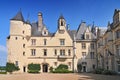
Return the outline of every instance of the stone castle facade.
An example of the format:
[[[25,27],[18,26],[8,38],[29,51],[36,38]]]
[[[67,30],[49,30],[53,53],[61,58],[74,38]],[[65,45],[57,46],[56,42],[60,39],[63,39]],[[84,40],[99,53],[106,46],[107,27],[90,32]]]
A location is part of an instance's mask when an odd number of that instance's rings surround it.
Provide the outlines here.
[[[8,37],[7,38],[8,56],[7,61],[10,62],[15,63],[16,66],[19,66],[20,70],[18,72],[20,73],[27,72],[27,68],[28,64],[33,63],[37,63],[41,65],[41,71],[39,72],[49,72],[49,68],[51,67],[55,68],[60,64],[64,64],[68,65],[70,71],[71,70],[72,70],[76,72],[78,71],[77,67],[78,63],[82,65],[82,72],[90,72],[94,70],[94,69],[98,67],[105,68],[119,72],[120,70],[120,61],[119,56],[115,56],[119,54],[119,29],[120,23],[119,25],[120,19],[120,10],[115,10],[115,12],[113,18],[113,23],[109,23],[108,26],[107,30],[100,29],[97,27],[93,25],[92,27],[88,26],[87,26],[85,22],[81,22],[77,30],[70,30],[66,24],[65,18],[61,15],[58,20],[57,31],[54,33],[49,32],[43,21],[43,17],[42,13],[38,12],[38,21],[33,23],[28,22],[30,21],[25,21],[21,11],[18,12],[10,21],[10,33]],[[117,39],[116,37],[117,34]]]

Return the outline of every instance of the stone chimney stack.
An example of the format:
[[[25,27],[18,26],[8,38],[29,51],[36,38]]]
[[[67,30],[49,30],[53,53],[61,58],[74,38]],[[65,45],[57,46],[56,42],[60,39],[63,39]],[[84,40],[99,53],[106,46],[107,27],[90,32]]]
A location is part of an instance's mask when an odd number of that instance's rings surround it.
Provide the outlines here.
[[[42,31],[41,30],[43,26],[43,22],[42,13],[40,11],[38,14],[38,31]]]

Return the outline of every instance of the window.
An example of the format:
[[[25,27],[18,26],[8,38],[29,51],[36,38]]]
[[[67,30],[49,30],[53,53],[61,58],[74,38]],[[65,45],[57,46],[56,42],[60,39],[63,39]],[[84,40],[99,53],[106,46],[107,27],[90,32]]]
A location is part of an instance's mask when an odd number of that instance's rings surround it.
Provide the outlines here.
[[[120,46],[118,45],[116,45],[116,50],[117,56],[120,56]]]
[[[31,55],[34,56],[36,55],[36,49],[31,49]]]
[[[65,50],[60,50],[60,54],[61,56],[65,56]]]
[[[63,26],[63,21],[61,21],[61,26]]]
[[[36,45],[36,39],[31,39],[31,41],[32,45]]]
[[[60,45],[65,45],[65,39],[60,39]]]
[[[120,72],[120,64],[118,64],[118,72]]]
[[[47,40],[45,38],[44,40],[44,45],[46,45],[47,44]]]
[[[15,66],[18,66],[18,61],[15,61]]]
[[[93,64],[93,69],[95,69],[95,64]]]
[[[71,56],[71,50],[69,48],[68,53],[68,55]]]
[[[120,38],[120,30],[117,30],[116,33],[116,38]]]
[[[94,49],[94,43],[91,43],[91,49]]]
[[[47,56],[47,49],[44,49],[44,56]]]
[[[86,56],[86,52],[82,52],[82,57],[85,58]]]
[[[55,56],[57,55],[57,51],[56,48],[54,52]]]
[[[23,56],[25,56],[25,52],[23,52]]]
[[[15,37],[16,40],[19,38]]]
[[[89,39],[89,35],[87,33],[86,35],[86,39]]]
[[[21,32],[24,34],[25,32],[26,31]]]
[[[57,62],[54,62],[54,65],[57,66]]]
[[[84,43],[82,43],[82,49],[86,49],[86,44]]]
[[[44,31],[44,34],[46,34],[46,31]]]
[[[25,44],[23,44],[23,48],[25,48]]]
[[[68,62],[69,69],[71,69],[71,62]]]
[[[90,58],[93,59],[94,59],[94,52],[90,52]]]

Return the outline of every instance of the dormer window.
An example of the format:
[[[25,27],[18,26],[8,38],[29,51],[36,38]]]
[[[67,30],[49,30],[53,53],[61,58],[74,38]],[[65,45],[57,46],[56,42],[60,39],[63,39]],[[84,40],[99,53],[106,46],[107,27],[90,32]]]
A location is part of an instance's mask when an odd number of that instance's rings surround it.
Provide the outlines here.
[[[87,33],[86,35],[86,39],[89,39],[89,35]]]
[[[42,33],[42,35],[46,36],[47,34],[48,36],[48,31],[46,30],[45,29]]]
[[[44,31],[44,34],[46,34],[46,31]]]

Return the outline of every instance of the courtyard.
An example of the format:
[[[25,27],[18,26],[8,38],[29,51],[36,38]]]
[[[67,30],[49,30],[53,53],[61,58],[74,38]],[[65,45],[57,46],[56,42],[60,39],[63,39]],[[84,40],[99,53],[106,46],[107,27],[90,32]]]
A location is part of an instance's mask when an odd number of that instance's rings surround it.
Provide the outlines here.
[[[110,76],[112,75],[101,75],[88,73],[75,74],[77,73],[70,74],[72,73],[68,74],[57,74],[47,73],[33,74],[23,73],[25,74],[8,74],[6,75],[0,74],[0,80],[120,80],[120,76],[116,75],[112,76],[114,75]]]

